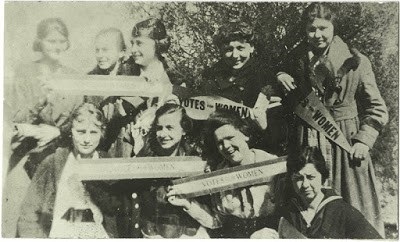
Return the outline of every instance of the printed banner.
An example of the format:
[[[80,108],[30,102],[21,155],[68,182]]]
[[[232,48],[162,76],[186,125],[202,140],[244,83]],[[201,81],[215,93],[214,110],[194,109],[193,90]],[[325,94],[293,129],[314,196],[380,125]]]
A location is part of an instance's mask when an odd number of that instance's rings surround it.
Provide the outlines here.
[[[305,99],[300,102],[295,109],[295,113],[312,127],[323,134],[326,137],[341,147],[349,153],[351,147],[346,138],[328,111],[318,98],[314,92],[311,92]]]
[[[210,114],[217,110],[222,109],[227,109],[236,111],[242,118],[250,117],[251,108],[241,104],[237,103],[225,98],[217,96],[200,96],[196,97],[192,97],[187,99],[181,99],[181,104],[185,109],[189,117],[193,119],[200,120],[206,120]]]
[[[78,167],[77,172],[80,180],[111,180],[134,179],[157,178],[180,178],[194,175],[203,174],[206,162],[202,161],[200,157],[192,156],[185,156],[183,157],[149,157],[119,158],[97,159],[83,159],[78,161]]]
[[[196,176],[189,177],[172,181],[174,185],[174,189],[178,194],[188,198],[200,196],[243,187],[260,184],[271,181],[275,175],[281,174],[286,172],[286,156],[275,159],[269,160],[262,162],[229,168],[224,169]]]
[[[160,83],[151,82],[142,77],[134,76],[119,76],[97,75],[53,75],[50,81],[51,88],[56,91],[72,95],[106,96],[130,96],[155,97],[164,96],[163,87]]]

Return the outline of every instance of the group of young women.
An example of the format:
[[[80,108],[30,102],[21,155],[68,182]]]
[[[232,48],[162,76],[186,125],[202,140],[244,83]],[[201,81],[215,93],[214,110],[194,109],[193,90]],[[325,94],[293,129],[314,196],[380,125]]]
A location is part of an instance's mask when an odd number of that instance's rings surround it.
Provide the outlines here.
[[[179,94],[173,92],[176,83],[168,77],[168,67],[163,57],[171,42],[162,21],[153,18],[137,23],[132,29],[130,49],[126,46],[122,32],[116,28],[105,29],[96,36],[95,47],[97,65],[88,75],[118,75],[141,76],[158,83],[172,95],[166,98],[124,97],[68,97],[51,90],[48,77],[55,73],[74,73],[60,63],[60,57],[69,47],[68,31],[64,23],[58,18],[45,19],[39,25],[33,50],[42,52],[41,59],[16,72],[15,88],[13,153],[10,160],[10,172],[20,161],[32,179],[18,216],[16,237],[85,238],[213,238],[278,238],[278,222],[282,216],[305,236],[311,238],[382,238],[384,234],[373,166],[369,153],[380,130],[387,121],[387,110],[377,87],[369,60],[357,51],[351,49],[334,33],[336,17],[326,3],[312,3],[304,12],[303,27],[306,39],[290,55],[276,74],[254,56],[254,36],[251,26],[241,22],[223,23],[214,40],[221,53],[221,60],[212,67],[204,71],[200,87],[188,87],[203,95],[215,95],[224,97],[252,108],[256,103],[259,93],[264,93],[270,101],[282,99],[283,106],[272,111],[263,110],[269,127],[262,131],[251,118],[244,119],[230,111],[216,111],[204,122],[192,121],[179,103]],[[286,176],[277,177],[277,181],[230,190],[190,199],[180,196],[169,179],[138,179],[111,181],[81,181],[75,176],[78,160],[82,158],[96,159],[110,157],[202,156],[207,161],[206,172],[269,160],[288,152]],[[337,123],[352,147],[348,153],[293,114],[293,109],[309,92],[315,92]],[[342,67],[352,59],[351,69]]]

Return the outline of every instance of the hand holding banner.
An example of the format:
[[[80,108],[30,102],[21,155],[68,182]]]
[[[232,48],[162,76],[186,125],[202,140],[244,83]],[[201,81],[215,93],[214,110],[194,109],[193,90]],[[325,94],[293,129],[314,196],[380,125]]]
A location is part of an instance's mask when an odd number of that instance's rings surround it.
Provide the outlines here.
[[[233,167],[220,170],[200,175],[194,176],[172,181],[174,185],[173,188],[175,194],[170,195],[180,195],[183,197],[188,198],[195,197],[218,192],[239,188],[251,185],[255,185],[271,181],[275,175],[281,174],[286,172],[286,156],[257,163]]]

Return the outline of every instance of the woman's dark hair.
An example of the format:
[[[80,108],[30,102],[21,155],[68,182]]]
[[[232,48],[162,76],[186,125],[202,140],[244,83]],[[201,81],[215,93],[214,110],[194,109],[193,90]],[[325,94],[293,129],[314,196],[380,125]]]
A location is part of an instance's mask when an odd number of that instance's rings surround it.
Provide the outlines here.
[[[203,156],[208,162],[210,166],[211,170],[215,170],[217,164],[223,160],[223,158],[219,153],[215,139],[215,131],[219,128],[225,125],[231,125],[242,133],[249,138],[248,146],[252,149],[256,141],[254,140],[255,134],[255,126],[251,124],[249,120],[241,118],[236,112],[229,110],[221,109],[223,110],[218,110],[211,114],[207,120],[204,127],[205,127],[203,134]]]
[[[41,52],[42,51],[41,42],[44,38],[46,38],[49,33],[54,30],[61,34],[63,36],[67,39],[67,49],[68,49],[70,45],[69,40],[69,33],[67,27],[63,21],[59,18],[48,18],[43,20],[38,24],[36,38],[33,44],[33,50],[37,52]]]
[[[326,163],[321,151],[318,147],[312,147],[306,146],[290,151],[287,160],[287,172],[289,178],[295,173],[296,173],[306,166],[306,164],[313,164],[318,172],[322,175],[322,184],[329,178],[329,170],[326,165]]]
[[[319,18],[327,20],[331,22],[333,22],[332,23],[334,27],[334,32],[336,29],[336,15],[330,3],[322,2],[314,2],[309,5],[304,11],[302,17],[302,22],[303,26],[302,30],[306,29],[307,24],[312,22],[317,18]]]
[[[156,53],[159,58],[162,58],[161,54],[165,53],[167,52],[171,42],[170,43],[170,38],[167,34],[165,26],[160,19],[152,18],[147,19],[136,24],[133,28],[132,33],[132,37],[138,37],[143,36],[148,37],[154,40],[155,41]]]
[[[116,28],[108,28],[101,30],[96,36],[96,40],[100,36],[111,34],[115,35],[117,37],[117,41],[116,39],[119,48],[121,51],[125,51],[126,50],[126,46],[122,31],[120,29]]]
[[[184,131],[187,133],[191,132],[193,125],[192,121],[188,116],[186,113],[185,109],[179,105],[172,103],[166,103],[157,110],[155,114],[154,125],[153,125],[154,127],[157,123],[159,118],[164,115],[167,114],[175,113],[176,112],[180,112],[181,116],[180,124]]]
[[[214,44],[220,49],[226,44],[229,44],[229,42],[236,41],[243,41],[248,43],[254,46],[255,42],[254,32],[252,27],[246,23],[241,21],[229,21],[221,26],[216,32],[213,39]]]
[[[190,134],[192,130],[193,125],[191,120],[186,113],[185,109],[178,105],[170,103],[166,103],[157,110],[149,133],[148,138],[142,151],[137,155],[142,156],[148,156],[159,155],[164,156],[166,151],[161,148],[156,138],[157,126],[158,121],[161,116],[168,114],[176,113],[176,112],[180,113],[180,124],[182,128],[186,134]],[[183,139],[181,141],[181,145],[184,146],[188,145],[189,140]]]

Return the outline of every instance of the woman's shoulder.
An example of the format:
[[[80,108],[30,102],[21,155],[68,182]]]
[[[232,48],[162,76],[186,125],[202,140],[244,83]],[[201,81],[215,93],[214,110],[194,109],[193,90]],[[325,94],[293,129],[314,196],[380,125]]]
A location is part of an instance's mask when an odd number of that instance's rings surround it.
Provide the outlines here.
[[[277,158],[277,156],[269,153],[263,150],[257,149],[251,149],[252,152],[254,152],[256,160],[256,162],[261,162],[267,160],[269,160]]]
[[[40,63],[37,61],[32,61],[30,62],[22,62],[16,65],[14,69],[15,76],[25,76],[34,77],[39,75],[40,73]]]
[[[42,176],[46,173],[55,173],[60,170],[61,170],[67,159],[70,152],[69,148],[59,147],[51,154],[46,157],[40,164],[34,176],[38,177]]]

